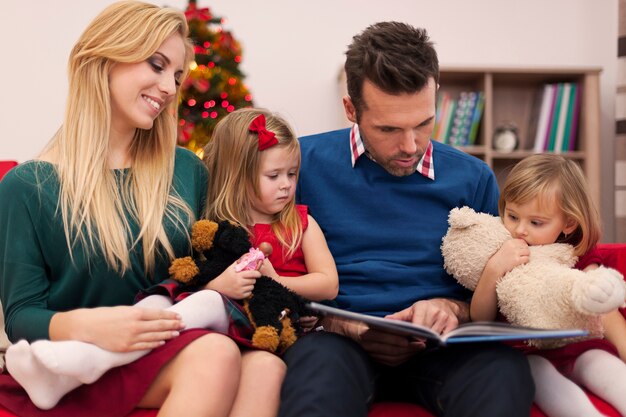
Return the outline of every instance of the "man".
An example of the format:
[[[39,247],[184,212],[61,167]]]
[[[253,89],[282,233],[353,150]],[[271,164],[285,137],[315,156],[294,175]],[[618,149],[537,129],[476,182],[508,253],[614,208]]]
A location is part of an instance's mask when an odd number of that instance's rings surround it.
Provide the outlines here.
[[[482,161],[430,139],[434,125],[439,72],[437,55],[425,31],[395,21],[374,24],[355,37],[348,49],[345,66],[349,95],[343,99],[346,115],[355,124],[352,128],[301,138],[302,166],[297,193],[300,202],[309,205],[311,213],[322,227],[337,265],[340,279],[339,307],[354,311],[399,319],[427,326],[442,334],[469,320],[468,295],[444,271],[440,245],[447,228],[447,218],[450,208],[467,205],[479,211],[497,214],[498,189],[493,173]],[[437,415],[454,416],[528,416],[535,390],[526,360],[518,351],[499,344],[467,344],[439,349],[427,348],[424,343],[370,329],[364,324],[343,320],[326,318],[322,323],[326,330],[302,337],[285,355],[288,371],[282,394],[281,417],[338,416],[366,416],[369,402],[377,398],[419,403]]]

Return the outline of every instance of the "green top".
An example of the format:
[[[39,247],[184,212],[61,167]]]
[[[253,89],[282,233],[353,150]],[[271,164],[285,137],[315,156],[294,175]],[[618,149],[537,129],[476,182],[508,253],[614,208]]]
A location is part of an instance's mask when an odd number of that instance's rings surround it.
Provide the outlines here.
[[[56,312],[88,307],[123,305],[132,304],[138,291],[168,277],[169,261],[166,256],[157,255],[155,273],[152,278],[147,275],[143,262],[142,245],[138,245],[130,251],[131,268],[122,277],[108,266],[101,252],[85,256],[80,244],[73,251],[73,261],[67,245],[60,213],[57,209],[59,192],[59,183],[54,165],[41,161],[30,161],[16,167],[7,174],[0,183],[0,296],[4,310],[7,334],[13,342],[23,338],[29,341],[49,338],[49,321]],[[196,217],[200,216],[206,197],[208,173],[201,161],[190,151],[178,147],[176,152],[173,188],[191,208]],[[186,232],[175,227],[172,222],[165,220],[165,228],[176,256],[184,256],[191,251]],[[129,170],[116,170],[117,175],[126,175]],[[138,228],[131,222],[134,240]]]

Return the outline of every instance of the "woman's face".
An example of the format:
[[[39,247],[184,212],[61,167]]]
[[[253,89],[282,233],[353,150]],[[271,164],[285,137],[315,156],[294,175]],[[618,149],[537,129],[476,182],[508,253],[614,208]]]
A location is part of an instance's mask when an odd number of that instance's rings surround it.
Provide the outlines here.
[[[170,103],[174,98],[183,73],[183,67],[185,60],[185,48],[182,36],[175,34],[165,40],[153,55],[145,61],[136,63],[117,63],[111,70],[109,76],[109,84],[111,99],[112,134],[119,137],[132,136],[137,128],[142,129],[151,129],[155,119]]]

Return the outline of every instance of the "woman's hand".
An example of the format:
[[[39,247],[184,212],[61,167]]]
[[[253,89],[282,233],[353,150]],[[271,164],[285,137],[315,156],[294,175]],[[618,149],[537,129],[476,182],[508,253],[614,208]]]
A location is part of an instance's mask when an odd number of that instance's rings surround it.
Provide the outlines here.
[[[227,268],[224,272],[214,279],[209,282],[205,287],[207,289],[215,290],[228,297],[239,300],[250,296],[251,294],[257,279],[262,275],[258,270],[245,270],[238,273],[235,269],[236,262],[235,262]]]
[[[179,331],[185,327],[177,313],[169,311],[129,306],[117,306],[112,307],[86,308],[57,313],[52,318],[50,325],[50,340],[76,340],[88,342],[107,350],[118,352],[124,352],[156,348],[171,339],[177,336]]]

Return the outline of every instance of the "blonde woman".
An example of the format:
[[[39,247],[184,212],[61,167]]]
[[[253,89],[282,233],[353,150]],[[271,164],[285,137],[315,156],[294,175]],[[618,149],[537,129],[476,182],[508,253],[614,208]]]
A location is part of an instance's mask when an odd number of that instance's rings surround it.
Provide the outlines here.
[[[105,374],[98,382],[75,389],[45,415],[55,416],[90,415],[124,416],[135,407],[160,408],[160,416],[226,416],[267,414],[262,381],[282,380],[284,366],[279,359],[263,351],[242,355],[237,345],[227,336],[202,330],[181,331],[185,326],[179,314],[155,303],[130,307],[137,292],[166,278],[170,260],[190,252],[188,231],[191,223],[201,214],[206,196],[207,171],[192,153],[175,147],[176,113],[179,83],[184,79],[192,56],[185,17],[181,12],[131,0],[111,5],[91,22],[69,55],[69,93],[63,125],[38,158],[14,169],[0,184],[0,290],[9,338],[15,343],[7,354],[8,366],[18,380],[33,380],[69,391],[82,383],[71,376],[47,381],[41,362],[32,353],[30,343],[40,339],[87,342],[113,352],[156,350],[130,365],[119,367]],[[0,378],[0,404],[22,417],[40,414],[11,377],[3,374]],[[50,408],[56,401],[40,397],[39,407]],[[259,272],[249,271],[250,278]]]

